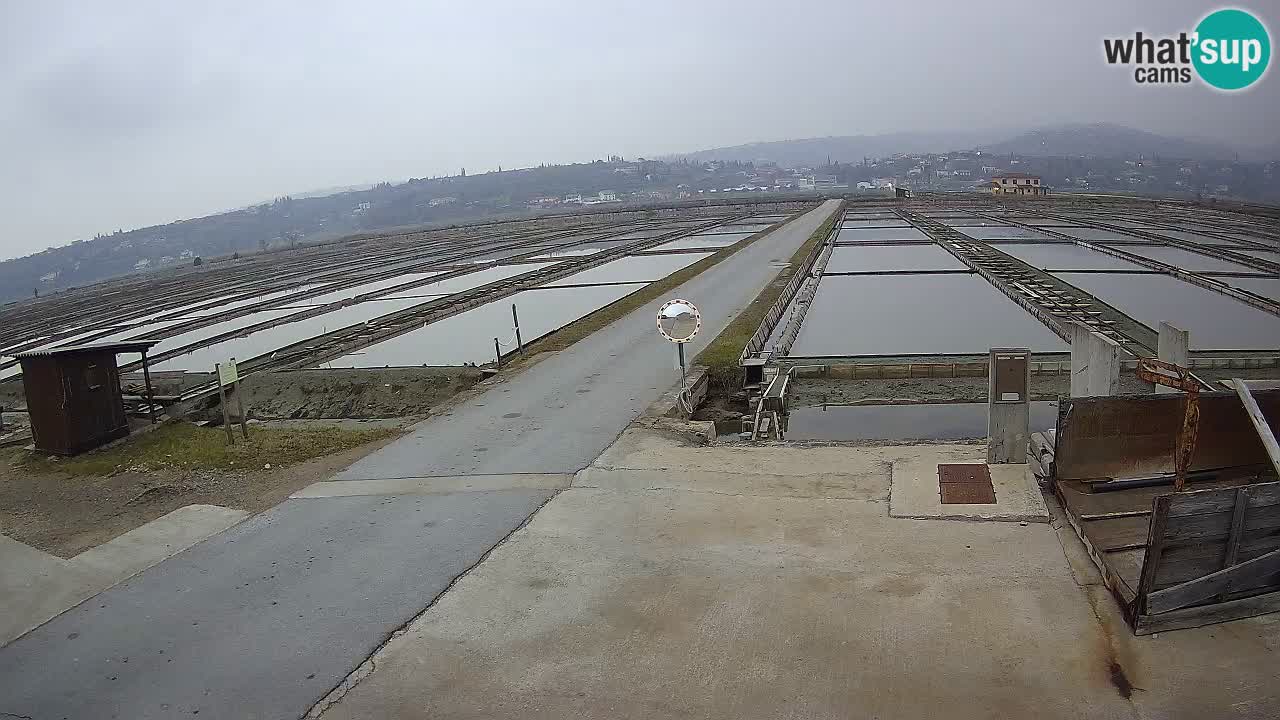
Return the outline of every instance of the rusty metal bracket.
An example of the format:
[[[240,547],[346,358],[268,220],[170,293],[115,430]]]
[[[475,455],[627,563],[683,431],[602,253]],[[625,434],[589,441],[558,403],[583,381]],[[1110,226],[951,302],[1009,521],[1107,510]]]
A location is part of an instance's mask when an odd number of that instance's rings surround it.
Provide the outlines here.
[[[1176,441],[1174,463],[1175,469],[1174,492],[1181,492],[1185,490],[1187,471],[1196,445],[1200,413],[1199,408],[1199,395],[1203,383],[1186,368],[1173,363],[1153,358],[1139,358],[1136,373],[1137,377],[1147,382],[1180,390],[1185,392],[1183,424]]]

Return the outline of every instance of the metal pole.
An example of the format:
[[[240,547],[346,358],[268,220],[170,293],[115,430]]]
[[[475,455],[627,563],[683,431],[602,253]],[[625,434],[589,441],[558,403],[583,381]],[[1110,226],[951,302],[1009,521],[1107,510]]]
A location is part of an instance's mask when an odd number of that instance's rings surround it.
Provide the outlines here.
[[[142,365],[145,385],[149,407],[151,425],[157,423],[154,396],[152,385],[149,373],[149,366],[147,358],[147,350],[144,348],[141,353],[142,357]]]
[[[516,304],[512,303],[512,313],[518,352],[523,356],[523,346],[520,328],[518,318]]]
[[[679,361],[681,372],[681,377],[680,396],[683,402],[686,395],[686,365],[684,347],[684,343],[677,343]],[[692,412],[691,406],[688,411]],[[685,403],[690,405],[692,403]]]
[[[501,366],[501,353],[499,339],[495,336],[494,341],[496,361],[496,365],[499,369]]]

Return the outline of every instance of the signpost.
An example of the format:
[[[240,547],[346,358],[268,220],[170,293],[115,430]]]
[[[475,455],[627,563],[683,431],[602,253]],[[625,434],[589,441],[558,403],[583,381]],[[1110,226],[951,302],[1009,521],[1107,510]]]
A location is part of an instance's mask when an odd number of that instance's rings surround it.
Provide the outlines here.
[[[235,358],[230,358],[227,363],[215,363],[215,371],[218,378],[220,402],[222,409],[228,444],[234,444],[234,436],[231,426],[231,419],[228,404],[228,397],[234,397],[236,401],[240,424],[244,440],[248,440],[246,412],[239,391],[239,381],[238,370]],[[228,387],[232,389],[228,392]]]
[[[663,304],[657,314],[657,325],[659,333],[666,339],[676,345],[678,352],[678,361],[681,372],[680,401],[686,406],[690,404],[687,397],[688,391],[686,384],[686,365],[684,344],[692,340],[700,330],[701,322],[700,312],[691,302],[681,299],[673,299]]]

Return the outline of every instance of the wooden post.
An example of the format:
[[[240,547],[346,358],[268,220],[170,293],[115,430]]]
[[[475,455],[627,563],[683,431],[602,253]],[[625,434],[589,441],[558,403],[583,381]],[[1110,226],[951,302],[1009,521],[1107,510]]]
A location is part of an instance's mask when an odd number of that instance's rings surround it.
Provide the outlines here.
[[[521,333],[518,319],[516,303],[512,303],[512,313],[518,352],[523,356],[523,346]]]
[[[234,437],[231,426],[231,422],[227,404],[227,398],[221,377],[221,363],[215,363],[215,373],[217,377],[216,381],[219,389],[220,404],[222,411],[224,422],[224,427],[229,445],[234,445]]]
[[[1235,378],[1231,381],[1261,441],[1274,468],[1280,473],[1280,447],[1266,419],[1244,381],[1240,378]]]
[[[237,408],[239,414],[240,424],[243,436],[246,441],[248,440],[247,423],[247,419],[242,397],[240,391],[239,379],[233,384],[232,393],[236,400]]]
[[[494,340],[496,363],[496,367],[501,368],[501,352],[499,340],[496,336]]]
[[[232,394],[235,398],[239,415],[241,428],[244,439],[248,441],[247,422],[247,418],[240,389],[239,375],[237,366],[236,378],[232,387]],[[230,360],[232,364],[236,364],[236,360],[233,356]]]
[[[145,386],[151,424],[156,424],[157,421],[156,416],[154,396],[152,385],[149,372],[149,365],[147,357],[147,351],[144,347],[141,352]]]

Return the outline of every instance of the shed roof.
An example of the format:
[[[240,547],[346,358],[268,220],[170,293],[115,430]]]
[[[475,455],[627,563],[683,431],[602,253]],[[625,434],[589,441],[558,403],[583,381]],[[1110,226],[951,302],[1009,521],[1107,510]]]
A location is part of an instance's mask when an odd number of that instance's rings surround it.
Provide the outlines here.
[[[11,356],[18,359],[67,355],[82,353],[110,351],[115,353],[128,352],[141,352],[149,349],[160,342],[160,340],[137,340],[107,343],[72,345],[48,348],[16,353]]]

